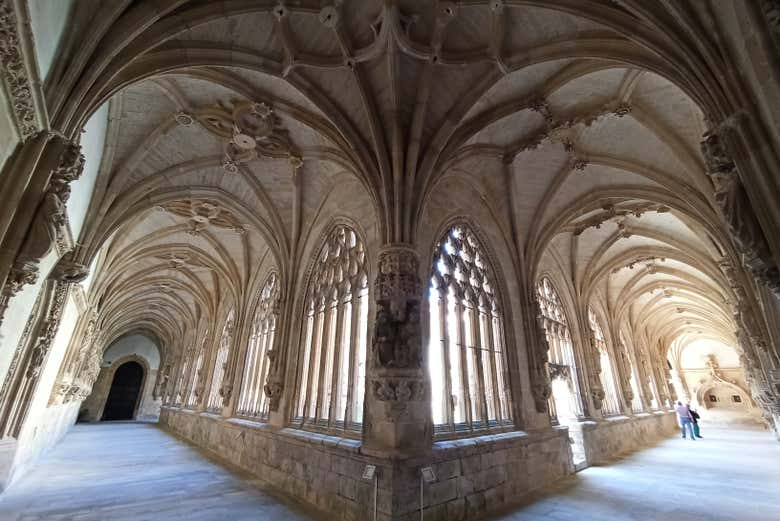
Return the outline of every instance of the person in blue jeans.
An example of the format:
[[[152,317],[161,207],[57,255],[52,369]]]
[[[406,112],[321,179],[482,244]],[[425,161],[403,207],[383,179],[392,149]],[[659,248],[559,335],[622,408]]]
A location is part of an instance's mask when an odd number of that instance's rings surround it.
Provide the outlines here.
[[[693,430],[693,418],[689,407],[685,405],[678,400],[676,410],[678,417],[679,422],[682,430],[682,438],[685,439],[686,437],[686,428],[690,434],[690,439],[695,442],[695,438]]]

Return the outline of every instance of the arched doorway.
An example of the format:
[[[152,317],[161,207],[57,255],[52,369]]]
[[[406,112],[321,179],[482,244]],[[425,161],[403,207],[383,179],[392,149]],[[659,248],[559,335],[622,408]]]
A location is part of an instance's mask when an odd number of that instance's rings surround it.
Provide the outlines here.
[[[128,361],[122,365],[116,370],[106,403],[101,421],[129,420],[133,419],[143,381],[144,373],[143,367],[138,363],[134,361]]]

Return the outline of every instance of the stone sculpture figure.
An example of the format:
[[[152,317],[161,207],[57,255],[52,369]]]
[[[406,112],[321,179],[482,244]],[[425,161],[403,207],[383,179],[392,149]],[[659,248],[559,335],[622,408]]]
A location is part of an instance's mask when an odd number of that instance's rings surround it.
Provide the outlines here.
[[[743,254],[746,267],[763,283],[780,297],[780,270],[776,264],[747,194],[739,176],[736,165],[729,155],[723,138],[717,132],[711,131],[705,134],[701,146],[707,168],[707,173],[713,183],[716,203],[724,218],[735,246]]]

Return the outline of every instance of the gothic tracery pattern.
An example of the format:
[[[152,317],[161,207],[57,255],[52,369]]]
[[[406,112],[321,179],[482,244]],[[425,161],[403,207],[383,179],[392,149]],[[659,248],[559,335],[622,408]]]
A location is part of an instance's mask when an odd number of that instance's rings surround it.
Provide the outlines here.
[[[471,430],[511,423],[510,396],[505,375],[503,313],[498,299],[494,274],[480,242],[467,225],[459,224],[452,227],[437,245],[434,254],[429,290],[430,320],[431,333],[428,349],[432,389],[446,389],[445,393],[434,392],[432,398],[432,411],[434,423],[438,432]]]
[[[583,414],[582,406],[577,392],[578,387],[576,366],[571,335],[565,313],[560,299],[549,278],[543,277],[537,285],[537,301],[543,318],[542,322],[550,349],[548,365],[553,383],[553,390],[549,405],[551,419],[555,421],[575,419]]]
[[[248,347],[246,355],[237,411],[237,415],[245,417],[264,419],[268,417],[268,411],[269,399],[263,391],[263,386],[267,378],[271,362],[269,355],[274,348],[278,315],[278,305],[280,290],[279,281],[276,273],[272,273],[267,279],[262,289],[252,326]]]
[[[294,422],[300,425],[342,430],[357,429],[362,421],[367,339],[368,283],[365,247],[356,232],[346,225],[338,225],[332,230],[318,255],[306,292],[302,350],[299,368],[299,385],[296,393]]]

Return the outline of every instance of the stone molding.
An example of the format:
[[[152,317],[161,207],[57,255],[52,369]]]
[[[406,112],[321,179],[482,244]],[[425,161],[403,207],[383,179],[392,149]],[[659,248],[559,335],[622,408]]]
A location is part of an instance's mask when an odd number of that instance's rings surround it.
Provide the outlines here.
[[[23,45],[18,31],[19,23],[13,0],[0,0],[0,67],[9,99],[17,124],[19,132],[23,141],[35,135],[39,128],[34,100],[34,86],[28,74]]]

